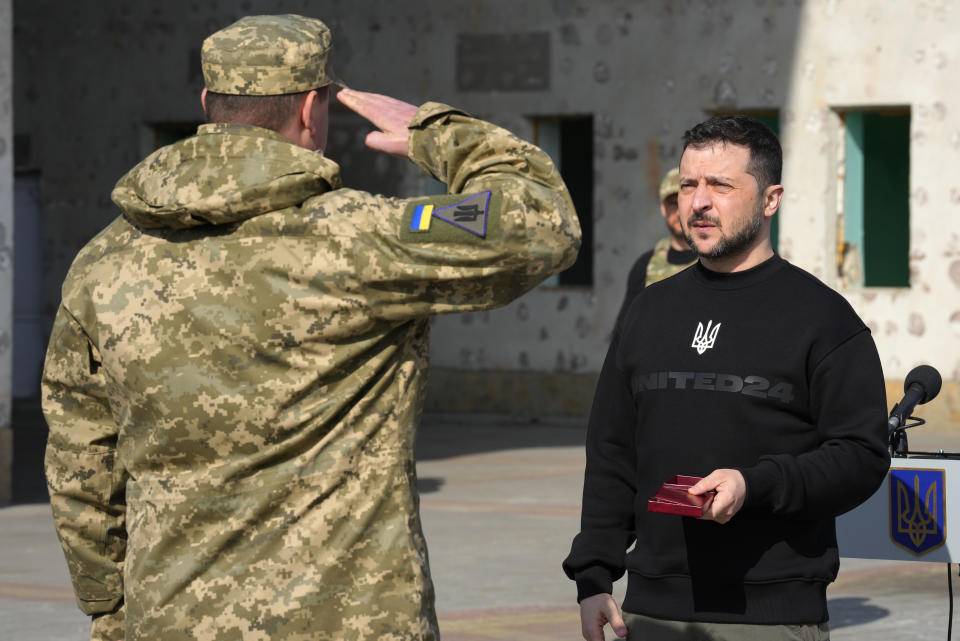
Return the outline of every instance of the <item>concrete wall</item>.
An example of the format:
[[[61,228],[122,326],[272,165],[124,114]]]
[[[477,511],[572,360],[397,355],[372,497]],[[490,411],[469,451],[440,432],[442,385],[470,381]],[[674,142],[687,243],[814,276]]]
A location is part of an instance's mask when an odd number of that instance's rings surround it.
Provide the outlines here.
[[[487,2],[488,10],[471,23],[471,30],[502,30],[501,21],[515,31],[545,29],[551,34],[552,82],[549,92],[484,95],[459,94],[456,99],[528,136],[528,115],[593,113],[595,121],[594,288],[542,288],[502,310],[439,320],[434,323],[434,364],[445,370],[435,373],[428,408],[441,409],[448,403],[443,395],[452,386],[471,398],[484,387],[458,373],[465,369],[490,371],[490,386],[508,393],[491,401],[497,411],[586,415],[632,262],[666,232],[657,207],[657,188],[662,174],[679,163],[681,133],[716,110],[745,109],[756,111],[773,110],[787,98],[801,9],[798,4],[779,2],[731,3],[689,2],[557,2],[525,3],[530,13],[510,16],[511,2]],[[484,396],[462,404],[489,407]]]
[[[292,11],[322,17],[334,30],[337,72],[355,87],[393,94],[413,102],[434,98],[462,107],[531,138],[533,115],[592,115],[594,119],[594,287],[543,287],[502,310],[437,319],[433,324],[433,373],[429,409],[585,414],[632,261],[664,233],[655,200],[660,175],[678,162],[680,133],[714,111],[779,112],[785,149],[786,200],[781,225],[781,253],[843,292],[873,328],[888,378],[899,379],[917,362],[931,362],[951,381],[943,405],[945,419],[960,425],[960,352],[954,348],[960,329],[960,185],[949,170],[960,151],[960,88],[949,82],[960,64],[958,7],[946,2],[888,3],[837,0],[725,2],[701,0],[480,0],[439,3],[365,0],[312,2],[238,0],[204,3],[175,0],[117,4],[16,1],[17,133],[29,137],[33,164],[41,170],[47,236],[45,288],[48,314],[56,308],[59,284],[75,251],[115,214],[107,196],[112,184],[151,147],[150,124],[199,120],[199,44],[206,34],[247,13]],[[911,154],[911,289],[845,289],[836,272],[837,191],[842,127],[837,108],[908,104],[913,112]],[[334,113],[330,155],[343,163],[345,183],[409,196],[425,188],[417,169],[371,155],[361,148],[364,125],[340,111]],[[546,38],[546,50],[523,49]]]
[[[632,256],[661,233],[651,194],[656,176],[678,160],[677,140],[681,132],[713,111],[779,112],[785,155],[786,198],[780,224],[780,253],[845,294],[873,331],[888,380],[891,404],[903,394],[899,381],[915,364],[930,363],[945,376],[944,390],[937,401],[917,412],[941,428],[960,428],[960,181],[951,169],[960,157],[960,88],[950,80],[960,69],[960,8],[954,3],[888,3],[824,0],[803,3],[760,1],[752,3],[606,3],[573,7],[565,16],[554,7],[557,75],[569,97],[553,96],[557,110],[594,111],[600,118],[595,162],[599,213],[595,248],[597,285],[590,293],[539,291],[501,312],[436,322],[435,344],[447,347],[435,363],[454,369],[500,368],[516,370],[520,361],[544,372],[597,371]],[[906,106],[911,109],[910,178],[910,288],[866,288],[845,284],[837,269],[838,225],[843,213],[838,204],[843,175],[843,109]],[[587,376],[563,396],[566,406],[592,378]],[[510,338],[488,345],[481,337],[503,333]],[[563,407],[548,395],[540,400],[544,407]],[[470,361],[482,349],[483,364]],[[530,106],[520,103],[515,110],[530,113]],[[531,387],[516,382],[528,397]]]

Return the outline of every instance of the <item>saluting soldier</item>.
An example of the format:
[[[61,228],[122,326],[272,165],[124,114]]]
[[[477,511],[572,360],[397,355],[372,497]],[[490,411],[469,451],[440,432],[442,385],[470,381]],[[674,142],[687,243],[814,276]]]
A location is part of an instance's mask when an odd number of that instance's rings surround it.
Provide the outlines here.
[[[436,101],[415,106],[384,96],[343,88],[336,98],[378,127],[366,140],[373,150],[407,157],[449,187],[449,196],[410,199],[383,197],[341,187],[338,165],[324,156],[332,77],[330,32],[319,19],[285,15],[246,17],[207,38],[202,47],[204,123],[195,136],[154,152],[120,179],[111,196],[122,214],[80,251],[66,279],[43,373],[43,408],[50,427],[46,466],[54,516],[81,609],[93,617],[92,638],[113,640],[350,639],[436,639],[433,590],[419,517],[412,448],[423,400],[428,354],[428,318],[436,314],[489,309],[506,304],[575,260],[581,231],[566,188],[546,153],[503,130]]]

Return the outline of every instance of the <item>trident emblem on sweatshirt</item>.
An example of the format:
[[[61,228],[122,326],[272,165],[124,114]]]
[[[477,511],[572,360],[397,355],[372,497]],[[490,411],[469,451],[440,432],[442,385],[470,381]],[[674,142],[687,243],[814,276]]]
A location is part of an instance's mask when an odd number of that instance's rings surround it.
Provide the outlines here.
[[[712,326],[712,320],[709,320],[705,329],[701,321],[698,325],[691,347],[695,348],[698,353],[702,355],[706,350],[714,346],[721,323]]]

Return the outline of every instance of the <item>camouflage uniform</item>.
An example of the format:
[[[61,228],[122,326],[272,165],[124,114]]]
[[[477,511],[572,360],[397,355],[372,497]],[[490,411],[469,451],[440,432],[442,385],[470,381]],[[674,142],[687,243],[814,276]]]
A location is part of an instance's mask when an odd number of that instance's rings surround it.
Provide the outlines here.
[[[669,236],[657,242],[649,257],[645,262],[646,268],[644,279],[645,287],[676,274],[696,262],[696,257],[692,256],[689,261],[675,263],[668,261],[671,245],[671,240]],[[667,198],[679,194],[679,168],[673,168],[664,175],[658,190],[660,202],[663,203]],[[683,254],[689,254],[686,250]]]
[[[678,273],[696,262],[696,255],[690,250],[672,250],[670,236],[658,240],[653,249],[642,254],[634,263],[628,275],[626,293],[616,318],[615,326],[620,326],[631,303],[644,288]],[[673,168],[664,176],[659,187],[659,197],[661,204],[669,197],[679,193],[679,169]]]
[[[656,244],[653,250],[646,267],[645,284],[647,286],[676,274],[693,264],[696,260],[679,264],[675,264],[668,261],[668,256],[671,245],[671,240],[668,236],[659,240]]]
[[[337,164],[266,129],[244,125],[204,124],[195,136],[155,152],[120,180],[112,197],[124,213],[81,250],[67,276],[45,363],[42,406],[50,427],[46,467],[53,511],[81,610],[94,616],[92,638],[186,640],[434,639],[438,636],[426,550],[420,526],[412,448],[425,390],[429,315],[487,309],[505,304],[574,261],[581,233],[566,189],[546,154],[506,132],[439,103],[426,103],[412,121],[408,157],[459,195],[399,200],[341,188]],[[463,209],[486,222],[482,229],[456,217]],[[423,230],[421,205],[433,205],[436,215]],[[478,192],[470,207],[455,206]]]

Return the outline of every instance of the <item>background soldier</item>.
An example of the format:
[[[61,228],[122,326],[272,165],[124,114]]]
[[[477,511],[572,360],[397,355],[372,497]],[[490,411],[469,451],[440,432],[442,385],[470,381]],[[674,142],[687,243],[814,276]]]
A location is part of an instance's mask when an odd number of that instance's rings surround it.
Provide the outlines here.
[[[647,286],[664,279],[686,268],[696,261],[696,255],[690,248],[684,236],[678,209],[679,170],[675,168],[670,170],[663,178],[659,187],[660,211],[670,235],[663,238],[656,243],[654,248],[644,253],[637,259],[629,272],[626,295],[617,316],[617,324],[621,321],[633,299]]]
[[[289,15],[247,17],[207,38],[202,47],[206,124],[191,138],[156,151],[122,178],[111,195],[123,214],[80,251],[67,276],[47,355],[43,381],[44,411],[50,427],[46,464],[53,511],[81,610],[93,616],[94,639],[432,639],[437,637],[433,592],[418,513],[412,445],[423,402],[430,314],[488,309],[505,304],[574,261],[581,236],[575,212],[557,171],[543,152],[503,130],[433,101],[417,107],[383,96],[343,89],[337,98],[380,129],[367,137],[370,148],[407,157],[448,186],[451,195],[407,200],[341,189],[338,165],[324,157],[331,78],[331,34],[319,20]]]

